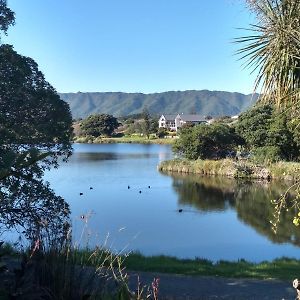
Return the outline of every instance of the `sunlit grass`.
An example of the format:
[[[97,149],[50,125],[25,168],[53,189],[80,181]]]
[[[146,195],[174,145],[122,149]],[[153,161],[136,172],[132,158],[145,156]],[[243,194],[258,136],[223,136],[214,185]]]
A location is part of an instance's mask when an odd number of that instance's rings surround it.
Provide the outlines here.
[[[95,138],[89,137],[77,137],[74,141],[74,142],[79,143],[131,143],[150,144],[173,144],[173,142],[177,139],[173,138],[159,138],[152,136],[148,139],[147,137],[136,135],[129,135],[131,136],[115,137],[104,137],[93,139]]]
[[[186,173],[208,175],[213,175],[244,178],[255,179],[275,179],[294,180],[298,180],[300,176],[300,163],[296,162],[279,162],[266,165],[258,165],[249,160],[241,161],[236,161],[232,159],[208,160],[196,160],[175,159],[162,162],[159,166],[159,170],[165,172],[171,172]]]

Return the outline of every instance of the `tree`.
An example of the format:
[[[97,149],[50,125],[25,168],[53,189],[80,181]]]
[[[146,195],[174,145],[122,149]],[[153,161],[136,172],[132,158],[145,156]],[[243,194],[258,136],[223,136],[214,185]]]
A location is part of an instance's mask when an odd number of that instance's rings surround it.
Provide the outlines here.
[[[37,64],[31,58],[23,56],[14,51],[12,46],[1,44],[0,49],[0,229],[4,226],[4,230],[12,228],[20,229],[25,236],[31,240],[43,240],[46,236],[49,247],[50,240],[55,243],[64,239],[69,227],[69,206],[62,198],[55,195],[48,185],[44,183],[42,178],[45,169],[53,166],[58,167],[58,158],[62,156],[66,160],[71,153],[71,145],[70,141],[72,120],[68,104],[60,99],[54,88],[46,81]],[[6,33],[9,26],[14,24],[14,14],[7,6],[5,0],[0,0],[0,32]]]
[[[30,58],[20,55],[13,50],[12,46],[1,44],[0,49],[0,182],[0,205],[1,209],[0,222],[5,229],[15,227],[22,228],[26,237],[33,239],[48,237],[48,246],[50,242],[49,238],[51,235],[52,242],[61,240],[66,232],[68,225],[69,208],[62,198],[55,195],[48,185],[44,183],[42,177],[45,169],[53,166],[58,167],[58,158],[62,156],[66,160],[71,153],[71,146],[70,139],[72,131],[71,127],[72,119],[68,105],[60,99],[53,87],[45,80],[36,63]]]
[[[15,24],[15,18],[14,13],[11,9],[7,7],[7,1],[5,0],[0,0],[0,31],[1,31],[5,34],[7,34],[8,27]],[[1,35],[0,37],[0,43],[1,41]]]
[[[235,127],[236,128],[236,132],[244,138],[247,144],[254,148],[259,147],[265,146],[266,144],[267,135],[269,130],[270,125],[272,121],[273,107],[269,106],[259,106],[249,110],[243,113],[239,116],[238,121]]]
[[[45,80],[43,75],[39,70],[37,64],[30,58],[20,55],[9,45],[0,45],[0,132],[1,140],[0,151],[2,159],[0,161],[0,167],[2,175],[10,173],[14,167],[14,173],[19,169],[23,170],[24,166],[34,165],[36,173],[40,173],[42,169],[51,165],[57,166],[58,157],[62,156],[66,159],[71,153],[71,145],[70,141],[72,120],[68,104],[61,100],[53,87]],[[41,159],[43,160],[38,164],[35,163]]]
[[[143,112],[143,123],[142,128],[143,134],[147,136],[147,139],[149,139],[151,130],[151,124],[149,111],[146,109],[144,109]]]
[[[299,155],[299,148],[296,143],[293,132],[290,128],[288,119],[285,113],[278,114],[274,108],[268,104],[264,106],[257,106],[240,115],[238,121],[235,125],[236,131],[239,135],[243,137],[249,149],[255,151],[260,157],[267,156],[275,158],[273,159],[289,159],[287,160],[296,159]],[[298,130],[294,129],[295,133]]]
[[[239,145],[244,143],[243,139],[237,134],[235,132],[233,128],[226,125],[220,124],[213,124],[211,125],[199,125],[192,127],[182,128],[179,139],[174,143],[173,150],[177,153],[182,154],[185,158],[194,160],[197,159],[207,159],[224,158],[233,151]]]
[[[256,90],[261,84],[261,99],[267,103],[275,103],[280,107],[284,107],[288,105],[297,104],[300,98],[300,42],[299,38],[300,34],[300,1],[296,0],[248,0],[247,2],[257,15],[258,24],[250,26],[254,34],[236,39],[237,41],[246,45],[237,52],[244,55],[242,58],[247,58],[247,65],[255,70],[259,70],[255,85]]]
[[[118,128],[119,124],[116,118],[111,115],[105,114],[99,114],[95,115],[90,115],[87,119],[83,120],[81,124],[81,128],[83,132],[83,134],[88,135],[92,135],[90,136],[97,137],[103,135],[111,136],[111,135],[114,131],[114,130]]]

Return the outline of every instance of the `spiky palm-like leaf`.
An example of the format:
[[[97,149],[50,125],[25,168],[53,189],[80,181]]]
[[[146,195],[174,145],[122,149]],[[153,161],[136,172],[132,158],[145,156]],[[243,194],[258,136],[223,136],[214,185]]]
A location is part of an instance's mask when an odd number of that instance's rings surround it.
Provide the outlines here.
[[[254,34],[248,36],[237,38],[236,41],[246,45],[237,52],[242,55],[242,59],[246,59],[246,66],[250,67],[254,71],[258,70],[258,75],[255,84],[255,91],[261,86],[261,100],[270,103],[275,103],[281,107],[298,103],[300,99],[300,0],[251,0],[258,17],[258,24],[252,25],[250,29]]]

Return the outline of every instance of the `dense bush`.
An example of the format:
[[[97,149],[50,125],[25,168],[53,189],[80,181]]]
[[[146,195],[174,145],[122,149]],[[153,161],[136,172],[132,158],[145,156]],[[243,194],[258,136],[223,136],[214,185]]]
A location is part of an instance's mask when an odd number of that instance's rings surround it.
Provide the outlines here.
[[[256,148],[253,152],[254,158],[253,158],[256,162],[264,164],[276,162],[280,161],[282,157],[282,153],[280,147],[276,146],[263,146],[265,147],[260,147]]]
[[[188,128],[182,128],[180,134],[180,138],[174,143],[173,150],[177,153],[182,154],[185,158],[190,159],[214,159],[223,158],[231,155],[235,150],[236,146],[244,143],[243,139],[238,135],[235,132],[233,128],[226,125],[218,124],[213,124],[211,125],[198,125],[194,127]]]
[[[103,135],[110,136],[114,131],[114,130],[118,128],[119,124],[116,118],[111,115],[105,114],[99,114],[95,115],[91,115],[86,119],[82,121],[81,125],[81,129],[84,135],[90,135],[94,137],[97,137]]]
[[[272,106],[267,105],[265,106],[258,106],[242,114],[235,126],[236,132],[245,139],[247,147],[256,155],[258,160],[262,160],[264,155],[272,161],[283,159],[284,160],[294,160],[298,158],[299,154],[299,145],[297,145],[297,126],[294,126],[294,128],[290,125],[291,121],[285,113],[276,111]]]

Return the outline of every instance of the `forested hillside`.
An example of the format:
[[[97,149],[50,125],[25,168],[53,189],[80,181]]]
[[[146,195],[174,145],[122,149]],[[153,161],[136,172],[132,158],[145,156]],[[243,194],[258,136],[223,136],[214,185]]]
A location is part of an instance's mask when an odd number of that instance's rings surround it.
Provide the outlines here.
[[[62,99],[69,103],[73,118],[84,118],[91,114],[100,113],[104,113],[111,114],[118,117],[133,114],[141,113],[145,107],[153,115],[184,113],[195,113],[203,115],[219,116],[224,115],[235,115],[245,110],[257,100],[257,95],[246,95],[239,93],[235,93],[220,91],[214,91],[202,90],[200,91],[172,91],[161,93],[146,94],[138,93],[107,92],[71,93],[60,93]]]

